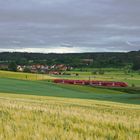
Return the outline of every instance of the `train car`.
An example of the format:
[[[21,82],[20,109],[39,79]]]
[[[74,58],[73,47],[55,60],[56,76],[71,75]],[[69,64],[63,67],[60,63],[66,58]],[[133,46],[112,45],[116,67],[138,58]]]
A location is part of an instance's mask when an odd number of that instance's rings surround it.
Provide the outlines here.
[[[85,85],[98,86],[113,87],[127,87],[128,85],[128,84],[124,82],[120,82],[108,81],[97,81],[93,80],[95,81],[83,80],[75,80],[61,79],[55,79],[54,82],[55,83],[69,84],[80,85]]]

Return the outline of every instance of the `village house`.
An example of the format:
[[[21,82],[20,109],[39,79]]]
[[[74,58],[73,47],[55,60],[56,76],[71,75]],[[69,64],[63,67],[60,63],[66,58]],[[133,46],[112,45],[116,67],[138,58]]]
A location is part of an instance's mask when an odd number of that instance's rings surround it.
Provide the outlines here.
[[[19,72],[23,72],[25,67],[26,66],[22,66],[18,65],[17,68],[18,73]]]
[[[62,71],[66,71],[68,67],[66,65],[62,64],[58,64],[58,66],[57,64],[55,68],[58,70]]]
[[[5,70],[8,69],[8,64],[0,64],[0,68],[1,70]]]
[[[17,67],[17,71],[22,72],[26,71],[27,68],[31,73],[46,73],[53,74],[58,75],[56,74],[61,74],[61,71],[71,70],[72,68],[72,67],[64,65],[65,64],[56,64],[51,66],[39,64],[34,64],[30,66],[24,66],[18,65]]]

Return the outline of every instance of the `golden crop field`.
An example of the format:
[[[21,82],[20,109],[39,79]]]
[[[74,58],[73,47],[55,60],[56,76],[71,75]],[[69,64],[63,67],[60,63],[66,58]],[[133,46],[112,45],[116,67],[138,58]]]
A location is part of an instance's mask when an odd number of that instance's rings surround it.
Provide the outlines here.
[[[75,99],[59,98],[53,97],[45,97],[26,95],[20,95],[8,94],[0,93],[0,140],[140,140],[140,105],[136,105],[117,103],[102,101],[89,100]]]
[[[11,78],[15,79],[30,80],[41,80],[50,79],[54,79],[54,78],[48,75],[44,74],[36,74],[28,73],[18,72],[4,71],[0,71],[0,78]]]

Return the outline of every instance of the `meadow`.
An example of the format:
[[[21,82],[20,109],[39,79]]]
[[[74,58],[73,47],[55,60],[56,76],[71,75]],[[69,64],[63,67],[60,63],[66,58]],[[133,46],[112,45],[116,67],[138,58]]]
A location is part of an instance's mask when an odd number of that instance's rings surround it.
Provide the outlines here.
[[[140,94],[130,94],[123,92],[110,89],[105,89],[87,86],[71,85],[53,84],[52,82],[44,81],[31,81],[12,79],[4,78],[0,78],[0,92],[5,93],[5,94],[8,93],[32,95],[48,96],[59,97],[71,98],[88,99],[93,99],[110,101],[135,104],[140,104]]]
[[[118,81],[127,82],[129,85],[130,86],[134,85],[136,87],[140,87],[140,73],[138,72],[125,73],[124,72],[123,70],[115,69],[102,69],[106,72],[103,74],[92,74],[92,72],[90,71],[84,71],[82,72],[78,71],[74,71],[66,72],[72,75],[66,75],[58,76],[54,76],[57,78],[72,79],[81,79],[90,80],[88,79],[93,80],[97,80],[112,81]],[[76,72],[78,75],[79,76],[75,76]]]
[[[135,76],[129,78],[137,78],[138,83],[134,81],[137,86],[138,91],[133,90],[133,92],[129,92],[132,84],[129,84],[130,87],[118,89],[93,87],[87,86],[71,85],[55,84],[50,81],[56,77],[56,76],[37,74],[20,73],[0,71],[0,140],[68,140],[135,140],[140,140],[140,109],[139,78],[137,73]],[[87,73],[83,73],[79,75],[79,79],[83,77],[88,75]],[[62,78],[66,78],[68,76],[61,76]],[[70,77],[73,78],[77,78],[76,76]],[[125,77],[120,77],[120,79]]]
[[[117,69],[103,69],[105,70],[105,74],[98,74],[96,75],[91,73],[93,72],[89,71],[82,71],[84,72],[77,71],[73,71],[65,72],[70,74],[72,75],[56,75],[38,74],[26,73],[16,72],[4,71],[0,71],[0,78],[11,78],[16,79],[29,80],[33,81],[40,80],[52,80],[56,78],[69,79],[74,79],[93,80],[97,80],[114,81],[120,81],[127,82],[129,85],[130,86],[140,87],[140,76],[139,72],[133,72],[126,74],[125,75],[124,71]],[[78,76],[75,75],[77,72]]]

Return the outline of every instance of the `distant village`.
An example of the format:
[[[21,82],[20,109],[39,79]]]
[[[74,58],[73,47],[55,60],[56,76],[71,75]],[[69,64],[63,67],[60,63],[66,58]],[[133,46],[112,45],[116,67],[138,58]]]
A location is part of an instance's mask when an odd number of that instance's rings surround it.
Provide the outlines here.
[[[22,66],[18,65],[17,67],[17,71],[20,72],[26,72],[37,73],[52,74],[58,75],[61,74],[62,71],[66,71],[74,69],[73,68],[69,66],[67,66],[63,64],[57,64],[49,66],[47,65],[37,64],[33,64],[35,65],[27,66]]]
[[[33,64],[26,64],[18,65],[14,62],[12,62],[0,61],[0,70],[7,70],[20,72],[35,73],[48,74],[59,75],[66,74],[65,71],[70,71],[74,69],[74,67],[69,65],[70,64],[65,65],[67,64],[51,64],[53,65],[41,64],[37,63],[35,64],[31,63]],[[87,66],[91,64],[92,62],[93,64],[93,59],[81,59],[80,62],[81,60],[81,64],[84,64],[82,65]]]
[[[66,71],[69,71],[73,69],[73,67],[64,65],[65,64],[55,64],[50,66],[48,65],[38,64],[34,64],[32,65],[17,65],[16,67],[16,71],[19,72],[24,72],[35,73],[50,74],[59,75]],[[7,70],[9,69],[9,65],[7,64],[0,64],[0,69],[3,70]]]

